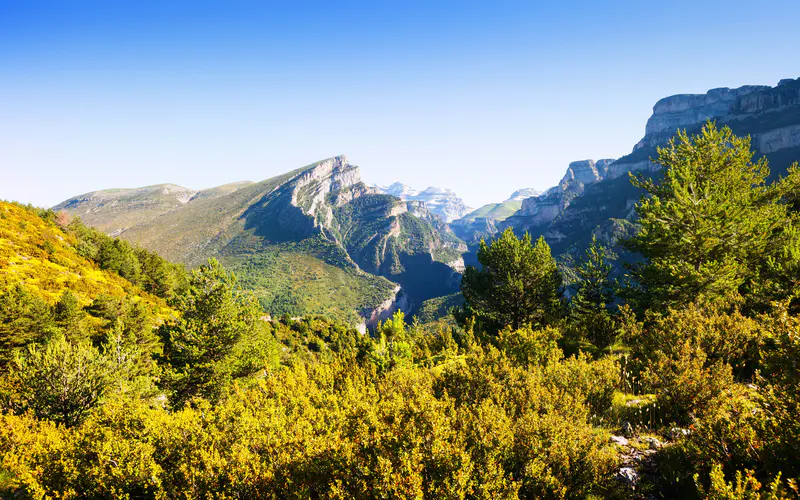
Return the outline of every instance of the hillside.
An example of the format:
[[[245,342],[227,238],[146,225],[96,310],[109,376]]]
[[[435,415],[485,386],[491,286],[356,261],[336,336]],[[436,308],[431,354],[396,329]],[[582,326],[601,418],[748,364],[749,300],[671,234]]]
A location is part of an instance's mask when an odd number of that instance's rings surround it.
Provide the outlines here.
[[[422,204],[376,193],[361,182],[359,168],[350,164],[344,156],[338,156],[258,183],[240,184],[231,189],[218,188],[197,193],[159,214],[152,206],[166,206],[156,201],[145,203],[139,198],[119,199],[116,204],[94,202],[109,197],[101,192],[68,200],[55,207],[77,215],[89,213],[94,226],[113,231],[118,229],[121,213],[127,213],[125,220],[139,220],[119,233],[122,238],[158,252],[173,260],[195,266],[214,256],[236,271],[242,282],[254,292],[269,313],[299,315],[323,313],[353,322],[374,322],[398,308],[410,310],[425,299],[457,291],[460,255],[466,248],[441,220],[431,215]],[[151,190],[143,194],[161,199],[162,192]]]
[[[167,310],[164,300],[144,291],[113,271],[101,269],[99,265],[82,255],[79,248],[82,242],[73,234],[64,230],[54,222],[42,217],[33,209],[16,204],[0,201],[0,293],[21,286],[42,298],[49,303],[55,303],[67,289],[75,296],[81,305],[88,305],[96,297],[103,294],[116,297],[136,295],[155,308]]]

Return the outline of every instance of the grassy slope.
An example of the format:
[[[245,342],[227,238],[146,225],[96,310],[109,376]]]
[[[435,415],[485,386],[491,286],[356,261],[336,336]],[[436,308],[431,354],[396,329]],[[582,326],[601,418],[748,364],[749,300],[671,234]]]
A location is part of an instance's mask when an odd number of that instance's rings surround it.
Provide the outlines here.
[[[104,294],[120,297],[130,294],[135,294],[162,311],[168,310],[163,300],[144,292],[117,274],[99,269],[97,265],[79,255],[75,249],[76,239],[55,225],[44,220],[31,210],[19,205],[0,201],[0,292],[20,284],[41,296],[50,303],[54,303],[65,290],[70,290],[83,305],[89,304],[97,295]]]
[[[222,196],[199,198],[174,211],[132,228],[121,235],[126,239],[157,252],[170,260],[180,261],[192,266],[203,263],[207,258],[218,255],[226,244],[238,234],[242,232],[244,224],[240,217],[248,207],[299,172],[295,171],[248,186]]]
[[[458,220],[465,222],[471,222],[479,218],[483,218],[501,221],[506,219],[520,209],[522,205],[522,201],[506,201],[501,203],[493,203],[485,205],[466,215],[461,219]]]
[[[112,189],[87,193],[68,200],[54,207],[56,211],[64,209],[79,217],[87,224],[107,233],[117,233],[125,229],[151,220],[172,210],[179,208],[184,205],[177,198],[182,194],[191,194],[191,190],[179,186],[167,184],[163,184],[134,189]]]

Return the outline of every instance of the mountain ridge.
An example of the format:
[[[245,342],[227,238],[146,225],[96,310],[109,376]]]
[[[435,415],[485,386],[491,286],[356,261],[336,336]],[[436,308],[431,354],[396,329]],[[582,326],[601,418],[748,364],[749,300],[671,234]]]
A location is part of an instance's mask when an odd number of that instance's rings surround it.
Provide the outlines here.
[[[105,203],[110,194],[72,198],[54,207],[78,215],[89,214],[87,222],[107,232],[119,231],[120,237],[157,251],[166,257],[194,267],[215,256],[245,276],[244,281],[254,288],[264,307],[274,313],[290,312],[295,315],[317,313],[324,302],[315,298],[309,301],[305,293],[320,284],[316,294],[334,293],[348,297],[342,314],[352,320],[358,317],[373,323],[400,309],[410,310],[431,296],[450,293],[457,289],[457,275],[463,267],[460,255],[467,248],[439,218],[432,215],[424,204],[377,193],[362,182],[359,169],[341,154],[263,181],[201,191],[205,196],[194,195],[185,203],[163,202],[156,188],[156,200],[124,199],[128,202]],[[131,212],[138,214],[136,222],[119,230],[119,221],[132,220]],[[293,280],[307,283],[304,289],[290,286]],[[275,283],[285,290],[284,295],[274,293]],[[263,276],[271,276],[272,283],[263,283]]]

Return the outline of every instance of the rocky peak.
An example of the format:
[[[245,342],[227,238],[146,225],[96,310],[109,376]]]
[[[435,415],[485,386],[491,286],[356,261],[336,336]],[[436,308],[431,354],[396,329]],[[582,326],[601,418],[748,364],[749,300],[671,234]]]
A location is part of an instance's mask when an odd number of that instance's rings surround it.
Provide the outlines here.
[[[559,184],[562,191],[566,191],[571,187],[578,185],[582,185],[591,184],[600,180],[601,176],[593,160],[583,160],[570,163],[564,176]]]
[[[558,185],[537,196],[525,198],[519,211],[504,221],[503,225],[513,225],[518,224],[524,219],[526,225],[539,225],[548,223],[554,219],[569,205],[571,200],[582,193],[585,187],[598,182],[606,178],[609,168],[616,161],[612,159],[603,159],[596,161],[590,159],[571,162],[568,166],[564,176]]]
[[[605,178],[608,171],[609,167],[614,161],[613,159],[604,159],[596,161],[590,160],[575,161],[570,163],[564,176],[558,186],[558,191],[562,193],[571,192],[578,193],[582,192],[585,186],[595,183]]]
[[[521,201],[527,198],[538,196],[542,193],[536,189],[530,188],[524,188],[516,191],[512,193],[510,197],[506,201]]]
[[[416,201],[424,203],[428,210],[446,222],[450,222],[454,220],[462,217],[471,210],[453,191],[449,189],[431,186],[420,192],[402,183],[396,182],[387,187],[374,186],[374,189],[381,193],[394,196],[404,201]]]
[[[305,214],[320,219],[320,214],[323,220],[330,220],[331,207],[326,203],[328,194],[340,194],[348,189],[361,185],[360,171],[358,167],[350,164],[344,154],[315,163],[297,175],[293,182],[291,204],[301,208]],[[350,196],[341,198],[346,201],[354,197]]]
[[[396,182],[387,187],[378,186],[374,186],[375,189],[384,194],[395,196],[401,199],[408,199],[414,197],[418,195],[418,191],[406,185],[399,182]]]

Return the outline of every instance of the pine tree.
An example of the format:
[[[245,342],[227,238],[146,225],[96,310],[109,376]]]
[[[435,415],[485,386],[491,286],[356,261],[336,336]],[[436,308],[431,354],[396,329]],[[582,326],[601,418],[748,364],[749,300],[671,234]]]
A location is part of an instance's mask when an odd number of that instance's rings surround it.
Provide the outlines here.
[[[62,334],[57,334],[44,345],[32,344],[16,357],[10,375],[14,387],[18,387],[18,393],[15,398],[18,410],[32,410],[38,417],[52,420],[70,426],[79,424],[98,403],[110,385],[111,379],[111,362],[87,341],[70,342]]]
[[[36,294],[32,293],[21,285],[18,285],[0,295],[0,369],[4,368],[13,358],[14,351],[34,342],[42,342],[58,330],[56,325],[52,307]]]
[[[611,343],[615,334],[616,326],[614,319],[609,309],[614,301],[614,285],[610,278],[611,267],[607,249],[598,243],[594,235],[590,247],[586,250],[583,260],[579,262],[575,269],[577,280],[575,294],[570,302],[570,313],[573,325],[579,335],[584,336],[596,346],[602,349]]]
[[[528,233],[519,240],[510,228],[489,244],[482,240],[477,256],[482,268],[468,267],[462,279],[461,289],[466,301],[466,306],[480,318],[492,324],[497,331],[505,325],[517,329],[527,325],[546,325],[560,315],[562,278],[547,243],[540,237],[534,245]]]
[[[750,139],[735,137],[728,127],[719,129],[709,121],[699,134],[691,137],[681,130],[666,148],[659,148],[656,162],[663,167],[663,180],[658,182],[634,176],[633,183],[648,193],[636,206],[641,232],[626,242],[626,247],[644,256],[644,261],[630,267],[634,285],[627,295],[641,308],[665,308],[699,300],[726,301],[738,295],[741,286],[751,279],[767,253],[774,235],[788,222],[786,205],[778,203],[779,190],[766,184],[769,170],[765,157],[753,162]]]
[[[176,307],[181,314],[180,318],[160,326],[159,332],[164,344],[164,357],[172,369],[167,381],[174,394],[173,400],[177,405],[196,396],[214,397],[221,384],[215,379],[220,363],[233,348],[242,336],[252,330],[259,316],[258,305],[252,297],[243,293],[238,286],[234,275],[224,270],[217,260],[209,259],[208,264],[190,273],[187,291],[176,299]]]

